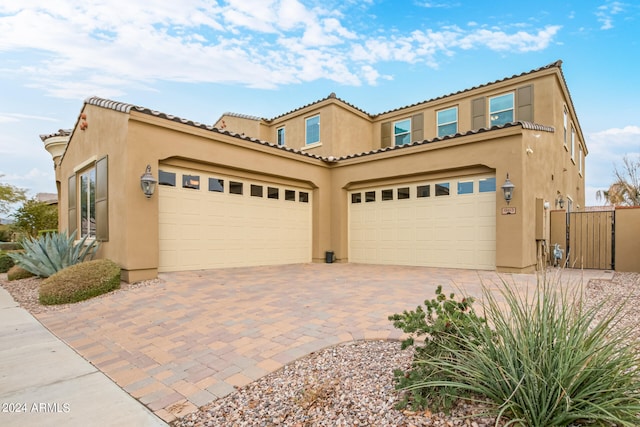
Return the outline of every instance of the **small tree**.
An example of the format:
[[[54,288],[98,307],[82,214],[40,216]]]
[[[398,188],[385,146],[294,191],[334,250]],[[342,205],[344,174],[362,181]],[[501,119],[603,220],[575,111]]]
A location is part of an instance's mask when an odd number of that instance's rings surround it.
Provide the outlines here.
[[[57,206],[44,203],[34,199],[32,199],[25,202],[16,212],[13,216],[15,221],[12,227],[17,231],[22,232],[33,237],[37,236],[38,232],[42,230],[56,230],[58,226],[58,213]]]
[[[598,190],[596,193],[596,200],[604,200],[605,204],[616,206],[640,206],[640,157],[635,159],[624,155],[622,171],[616,167],[614,168],[615,180],[610,186],[608,190]]]
[[[0,214],[6,214],[10,212],[10,208],[12,204],[20,202],[26,200],[26,195],[25,197],[26,190],[22,189],[6,183],[0,183]],[[1,178],[4,175],[0,175]]]

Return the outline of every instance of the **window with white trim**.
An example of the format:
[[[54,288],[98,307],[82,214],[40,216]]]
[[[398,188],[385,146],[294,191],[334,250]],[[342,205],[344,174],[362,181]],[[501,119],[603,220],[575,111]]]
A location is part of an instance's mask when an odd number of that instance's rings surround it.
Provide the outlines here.
[[[398,146],[401,145],[407,144],[411,142],[411,119],[404,119],[406,120],[398,121],[393,123],[393,129],[394,145]]]
[[[305,141],[306,145],[314,144],[320,142],[320,115],[316,115],[306,119],[305,122]]]
[[[439,111],[437,113],[437,119],[438,137],[442,137],[448,135],[452,135],[458,132],[457,126],[458,122],[458,110],[457,106]]]
[[[509,123],[514,121],[514,93],[508,93],[503,95],[497,96],[489,99],[490,121],[491,126]]]
[[[277,131],[277,145],[280,146],[284,146],[285,144],[285,127],[279,127],[281,128],[277,128],[276,133]]]

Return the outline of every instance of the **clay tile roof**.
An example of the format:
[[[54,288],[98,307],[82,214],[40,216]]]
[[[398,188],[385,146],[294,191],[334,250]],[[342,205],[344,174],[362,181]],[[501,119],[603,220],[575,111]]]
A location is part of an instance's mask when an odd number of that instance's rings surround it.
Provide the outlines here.
[[[402,107],[397,108],[383,112],[377,115],[389,113],[416,106],[424,104],[456,95],[464,93],[481,88],[498,83],[506,81],[538,72],[546,69],[555,68],[561,68],[562,63],[561,59],[554,62],[545,66],[541,67],[525,72],[501,79],[486,83],[466,89],[433,98]]]
[[[315,105],[323,102],[330,99],[334,99],[354,109],[363,113],[372,118],[376,116],[368,113],[362,109],[340,98],[333,92],[326,97],[310,103],[289,111],[285,113],[281,114],[270,119],[263,119],[267,122],[271,122],[277,119],[288,115],[298,111]]]
[[[73,130],[69,129],[61,129],[56,132],[49,134],[43,134],[39,135],[41,139],[43,142],[48,139],[54,137],[62,137],[69,136]]]
[[[228,116],[241,118],[251,120],[258,121],[263,120],[262,118],[255,116],[245,114],[229,112],[226,112],[221,115],[223,116]]]
[[[141,113],[199,128],[258,144],[272,147],[276,149],[287,151],[307,157],[325,160],[322,156],[312,154],[299,150],[281,146],[265,141],[232,132],[209,125],[204,124],[147,108],[101,98],[97,97],[92,97],[85,100],[85,104],[88,104],[129,114],[132,110]]]
[[[517,121],[499,125],[471,130],[464,133],[457,133],[453,135],[449,135],[442,137],[437,137],[429,140],[417,141],[402,145],[396,146],[386,147],[361,153],[347,155],[338,158],[332,161],[337,161],[366,156],[392,150],[398,150],[406,148],[424,145],[466,136],[471,135],[519,126],[524,129],[551,132],[555,132],[555,128],[524,121]]]

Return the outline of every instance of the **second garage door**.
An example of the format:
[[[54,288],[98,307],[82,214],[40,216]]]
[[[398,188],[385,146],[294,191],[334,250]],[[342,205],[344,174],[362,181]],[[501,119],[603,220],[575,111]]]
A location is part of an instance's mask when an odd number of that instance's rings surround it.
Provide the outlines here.
[[[401,185],[364,188],[349,193],[349,262],[475,269],[495,269],[496,203],[496,185],[495,176],[475,176],[416,182]]]
[[[232,176],[164,166],[159,174],[159,271],[177,271],[225,267],[305,263],[311,261],[311,201],[309,189],[241,178]]]

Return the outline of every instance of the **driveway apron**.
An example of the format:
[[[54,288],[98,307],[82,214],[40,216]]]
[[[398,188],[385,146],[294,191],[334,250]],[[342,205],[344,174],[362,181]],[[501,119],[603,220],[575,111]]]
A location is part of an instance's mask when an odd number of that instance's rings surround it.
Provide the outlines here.
[[[524,288],[536,282],[536,275],[513,274],[499,275],[495,272],[411,267],[352,264],[303,264],[166,273],[160,274],[158,282],[77,304],[67,309],[39,314],[37,318],[51,331],[165,421],[170,422],[267,374],[299,358],[332,345],[355,340],[399,339],[403,336],[386,318],[391,314],[413,308],[434,296],[435,288],[442,284],[445,291],[481,297],[482,285],[492,287],[503,279]],[[584,284],[592,277],[602,277],[603,271],[585,272]],[[575,282],[581,279],[569,270],[562,276]]]

